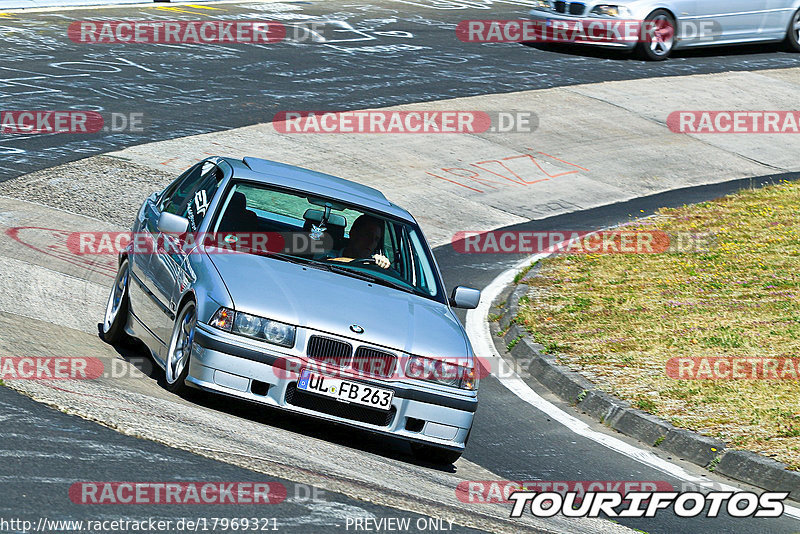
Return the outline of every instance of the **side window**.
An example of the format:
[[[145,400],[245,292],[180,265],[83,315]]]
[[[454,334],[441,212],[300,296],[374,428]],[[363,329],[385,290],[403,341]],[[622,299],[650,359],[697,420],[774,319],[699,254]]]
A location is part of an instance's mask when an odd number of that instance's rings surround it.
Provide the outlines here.
[[[159,205],[159,210],[182,216],[189,220],[191,230],[196,231],[204,217],[216,191],[224,176],[223,171],[212,162],[206,161],[191,168],[166,189]]]
[[[408,236],[408,232],[405,226],[398,225],[398,261],[401,266],[399,270],[405,280],[415,286],[417,278],[414,265],[413,256],[410,252]]]
[[[217,166],[210,162],[205,162],[201,170],[201,178],[187,196],[187,201],[180,214],[189,220],[191,229],[195,231],[199,228],[208,210],[208,208],[224,176],[223,171]]]
[[[415,274],[419,279],[418,286],[432,296],[436,296],[437,292],[434,273],[432,267],[432,263],[424,261],[414,268]],[[424,246],[421,238],[415,230],[409,231],[409,238],[410,244],[414,251],[417,257],[424,258],[426,255]]]
[[[189,194],[201,177],[204,164],[197,164],[182,175],[166,189],[159,203],[159,210],[175,214],[180,215]]]
[[[397,244],[395,231],[396,231],[395,225],[386,220],[383,234],[384,238],[384,241],[382,245],[383,252],[390,261],[392,265],[396,270],[398,266],[397,257]]]

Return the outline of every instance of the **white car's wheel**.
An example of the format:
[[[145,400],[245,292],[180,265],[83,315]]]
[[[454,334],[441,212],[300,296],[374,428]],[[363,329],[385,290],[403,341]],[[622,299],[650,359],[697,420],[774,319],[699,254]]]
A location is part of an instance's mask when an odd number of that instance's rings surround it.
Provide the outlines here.
[[[789,51],[800,52],[800,9],[793,16],[788,27],[785,42]]]
[[[643,59],[651,61],[661,61],[666,59],[671,55],[675,42],[675,37],[677,28],[675,19],[668,11],[659,9],[652,12],[644,20],[640,34],[640,41],[637,45],[636,50],[637,55]]]

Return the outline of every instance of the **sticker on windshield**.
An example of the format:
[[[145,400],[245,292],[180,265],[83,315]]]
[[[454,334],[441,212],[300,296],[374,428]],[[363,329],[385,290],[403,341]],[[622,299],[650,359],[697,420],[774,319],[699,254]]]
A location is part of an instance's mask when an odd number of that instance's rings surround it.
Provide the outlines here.
[[[208,208],[209,204],[207,198],[207,194],[205,189],[196,192],[194,200],[195,206],[195,211],[199,216],[204,216]]]

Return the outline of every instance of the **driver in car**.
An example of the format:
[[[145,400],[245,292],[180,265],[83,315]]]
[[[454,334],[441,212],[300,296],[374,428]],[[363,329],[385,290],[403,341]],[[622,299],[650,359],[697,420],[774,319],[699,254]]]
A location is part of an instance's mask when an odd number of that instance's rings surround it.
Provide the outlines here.
[[[334,261],[348,262],[360,259],[372,259],[380,268],[387,269],[390,265],[390,260],[380,252],[376,252],[382,240],[383,228],[383,222],[378,218],[365,214],[358,217],[354,222],[350,230],[347,244],[343,249],[340,258],[330,258]]]

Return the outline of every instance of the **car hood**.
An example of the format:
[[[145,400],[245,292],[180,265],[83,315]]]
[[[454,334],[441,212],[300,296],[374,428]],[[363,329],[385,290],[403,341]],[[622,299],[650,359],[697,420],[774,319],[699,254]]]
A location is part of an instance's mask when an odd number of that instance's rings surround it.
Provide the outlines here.
[[[361,342],[379,345],[412,354],[443,358],[465,358],[470,352],[466,336],[457,318],[446,305],[420,296],[332,272],[265,257],[248,254],[215,254],[209,256],[219,272],[230,293],[236,310],[349,338]],[[355,335],[349,327],[354,324],[363,327],[364,334]]]

